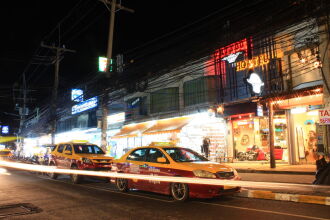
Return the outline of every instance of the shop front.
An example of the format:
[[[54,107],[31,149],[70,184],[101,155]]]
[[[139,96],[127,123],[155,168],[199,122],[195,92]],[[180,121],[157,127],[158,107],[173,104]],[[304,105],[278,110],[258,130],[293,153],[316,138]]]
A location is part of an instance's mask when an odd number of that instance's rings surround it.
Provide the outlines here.
[[[276,101],[274,106],[275,112],[284,112],[287,118],[284,118],[284,114],[282,114],[283,117],[274,117],[274,133],[279,135],[275,141],[275,150],[277,146],[288,148],[288,160],[290,164],[315,164],[317,157],[317,147],[318,137],[320,135],[319,115],[319,111],[322,107],[323,101],[323,95],[321,89],[314,89],[311,94],[307,95],[300,94],[295,97],[283,99]]]
[[[135,147],[146,146],[153,142],[172,142],[181,147],[186,147],[205,155],[207,155],[211,160],[216,161],[220,156],[224,156],[228,154],[228,151],[225,138],[226,134],[226,122],[221,118],[215,117],[215,115],[206,112],[186,116],[149,121],[141,123],[125,125],[117,134],[112,137],[112,141],[116,142],[117,146],[117,151],[111,156],[119,157],[129,150]],[[203,145],[204,147],[207,150],[202,150]]]
[[[269,121],[268,117],[262,116],[256,116],[253,112],[248,114],[243,114],[231,116],[230,119],[233,133],[231,138],[233,139],[234,157],[237,161],[255,161],[264,162],[269,161],[270,157],[269,140]],[[274,127],[274,156],[276,161],[283,162],[288,162],[287,135],[286,117],[284,112],[277,112],[275,116],[273,121]]]

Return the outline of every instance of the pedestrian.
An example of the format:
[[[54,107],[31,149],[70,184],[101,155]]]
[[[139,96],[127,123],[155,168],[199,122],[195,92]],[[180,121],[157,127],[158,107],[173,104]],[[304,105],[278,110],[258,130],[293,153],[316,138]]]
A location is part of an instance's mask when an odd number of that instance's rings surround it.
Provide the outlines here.
[[[203,139],[203,142],[201,146],[201,152],[204,153],[205,157],[208,158],[209,158],[209,151],[210,139],[206,137]]]
[[[314,182],[313,183],[313,184],[320,185],[330,185],[330,162],[327,162],[325,159],[325,154],[322,152],[318,152],[317,155],[318,155],[318,159],[316,161],[316,169],[317,169]]]

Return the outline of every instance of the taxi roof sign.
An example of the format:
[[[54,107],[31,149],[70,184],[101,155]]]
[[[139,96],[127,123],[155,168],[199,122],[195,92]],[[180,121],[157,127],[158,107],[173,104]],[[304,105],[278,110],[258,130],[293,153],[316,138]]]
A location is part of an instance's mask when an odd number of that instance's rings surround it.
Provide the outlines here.
[[[167,147],[171,147],[175,146],[175,144],[171,142],[153,142],[148,146],[160,146],[164,147],[162,146]]]
[[[75,143],[88,143],[88,141],[86,140],[73,140],[70,142]]]

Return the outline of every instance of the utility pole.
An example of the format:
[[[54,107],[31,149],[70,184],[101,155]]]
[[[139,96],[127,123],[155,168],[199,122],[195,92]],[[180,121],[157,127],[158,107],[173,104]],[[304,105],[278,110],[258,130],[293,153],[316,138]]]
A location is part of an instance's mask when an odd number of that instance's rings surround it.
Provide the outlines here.
[[[269,116],[268,114],[269,120],[269,139],[270,157],[270,168],[276,168],[274,153],[274,137],[273,120],[273,105],[272,101],[269,101],[268,104],[268,110]]]
[[[47,48],[52,50],[55,51],[55,58],[54,63],[55,65],[54,82],[52,94],[51,107],[50,106],[51,126],[51,140],[52,144],[55,144],[55,140],[56,124],[57,120],[56,118],[57,98],[58,89],[59,81],[59,64],[61,60],[61,55],[66,52],[72,52],[72,53],[76,52],[76,51],[60,47],[58,47],[46,45],[42,42],[41,43],[41,47]]]
[[[111,12],[110,17],[110,23],[108,39],[107,57],[108,63],[105,74],[106,74],[106,78],[110,78],[109,65],[110,62],[112,58],[113,42],[113,38],[115,21],[115,17],[116,9],[124,10],[129,12],[134,13],[134,10],[125,7],[121,5],[116,3],[116,0],[112,0],[110,1],[106,0],[102,0],[102,1],[109,10]],[[109,99],[107,90],[105,87],[103,94],[102,101],[101,99],[102,107],[101,105],[102,111],[101,140],[101,146],[103,150],[106,150],[107,146],[107,127],[108,123],[107,121],[107,117],[109,113],[108,108],[108,99]],[[108,6],[108,5],[110,5],[110,10]]]

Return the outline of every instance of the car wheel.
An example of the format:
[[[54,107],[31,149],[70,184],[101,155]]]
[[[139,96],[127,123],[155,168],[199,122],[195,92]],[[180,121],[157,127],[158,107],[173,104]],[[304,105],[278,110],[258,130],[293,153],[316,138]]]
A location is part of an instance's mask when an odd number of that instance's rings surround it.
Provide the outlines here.
[[[82,179],[82,176],[77,174],[71,174],[70,177],[71,177],[71,181],[73,184],[77,184],[81,183]],[[77,171],[78,167],[75,165],[73,165],[72,164],[71,169],[76,169]]]
[[[52,173],[48,173],[48,176],[52,179],[57,179],[58,175],[57,173],[51,172]],[[54,166],[56,165],[52,162],[48,165],[50,166]]]
[[[172,196],[176,201],[186,201],[189,197],[189,188],[187,184],[181,183],[172,183],[170,187]]]
[[[116,181],[116,186],[119,191],[123,192],[127,192],[129,191],[128,184],[128,180],[126,179],[121,178],[117,178]]]

